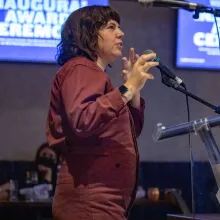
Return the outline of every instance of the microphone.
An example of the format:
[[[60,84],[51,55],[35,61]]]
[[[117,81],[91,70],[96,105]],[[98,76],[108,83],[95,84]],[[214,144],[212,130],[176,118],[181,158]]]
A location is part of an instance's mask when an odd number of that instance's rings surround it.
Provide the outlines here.
[[[152,59],[152,61],[157,62],[159,62],[159,64],[160,65],[156,66],[161,72],[161,74],[163,74],[170,78],[175,80],[177,83],[185,88],[185,85],[182,79],[175,75],[172,70],[167,67],[160,59],[161,58],[156,57]],[[148,54],[155,53],[151,50],[149,49],[147,50],[146,50],[142,53],[144,54]]]
[[[185,1],[167,0],[138,0],[139,3],[153,5],[151,6],[158,7],[162,7],[177,8],[181,8],[190,11],[194,11],[198,9],[205,9],[210,8],[206,6],[201,4],[193,3]]]

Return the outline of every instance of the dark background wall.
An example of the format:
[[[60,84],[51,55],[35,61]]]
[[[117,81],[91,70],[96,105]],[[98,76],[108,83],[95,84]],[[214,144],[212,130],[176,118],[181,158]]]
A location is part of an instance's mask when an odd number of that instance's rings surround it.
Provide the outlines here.
[[[45,123],[51,83],[53,77],[57,69],[57,65],[41,64],[9,63],[0,63],[0,138],[1,142],[0,155],[0,160],[33,160],[37,148],[45,139]],[[175,50],[176,46],[175,40],[176,36],[176,12],[169,9],[145,8],[134,2],[124,2],[110,1],[111,5],[120,12],[122,20],[121,26],[125,33],[124,44],[124,54],[127,55],[129,47],[134,47],[139,54],[149,48],[157,52],[164,62],[174,70],[176,74],[183,78],[191,92],[214,104],[220,103],[219,97],[220,85],[220,72],[182,70],[174,69]],[[186,104],[184,95],[166,87],[162,84],[159,72],[154,68],[155,80],[148,82],[142,91],[142,95],[145,99],[146,103],[146,118],[144,128],[141,136],[138,141],[142,161],[189,161],[188,136],[178,137],[158,143],[153,143],[152,134],[158,121],[164,123],[165,125],[181,123],[187,120]],[[213,111],[206,107],[194,101],[190,100],[190,110],[192,119],[214,115]],[[194,152],[195,160],[207,160],[206,154],[198,136],[192,136],[192,141]],[[120,85],[121,81],[120,77],[121,71],[121,59],[113,65],[113,68],[108,72],[115,85]],[[216,140],[220,142],[218,135],[219,130],[215,129]]]

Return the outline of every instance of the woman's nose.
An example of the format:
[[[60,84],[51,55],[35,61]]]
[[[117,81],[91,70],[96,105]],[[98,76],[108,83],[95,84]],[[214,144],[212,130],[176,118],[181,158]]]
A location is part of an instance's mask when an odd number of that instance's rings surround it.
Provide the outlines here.
[[[124,36],[124,32],[123,31],[119,29],[117,35],[118,38],[123,38]]]

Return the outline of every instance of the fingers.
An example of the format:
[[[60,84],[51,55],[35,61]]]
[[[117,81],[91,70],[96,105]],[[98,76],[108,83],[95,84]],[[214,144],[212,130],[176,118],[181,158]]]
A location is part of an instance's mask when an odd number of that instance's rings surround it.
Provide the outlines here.
[[[154,57],[155,59],[156,55],[155,53],[150,53],[152,54],[145,54],[139,57],[137,61],[140,65],[144,65],[147,61],[152,60],[153,60]]]
[[[145,78],[148,79],[154,79],[154,76],[152,74],[148,73],[148,71],[150,68],[158,66],[160,64],[157,62],[147,62],[142,66],[144,73],[145,71]]]
[[[123,69],[128,69],[129,67],[129,62],[130,64],[131,65],[132,65],[136,62],[139,57],[139,55],[137,54],[135,54],[134,48],[130,48],[129,55],[128,59],[127,57],[123,57],[122,59]]]
[[[145,73],[146,72],[150,69],[150,68],[158,66],[160,64],[157,62],[147,62],[142,66]]]
[[[122,70],[122,75],[128,74],[128,71],[126,70]]]
[[[134,48],[130,48],[129,57],[130,62],[133,64],[135,61],[135,53]]]
[[[128,59],[125,57],[123,57],[122,60],[123,69],[128,69]]]
[[[128,62],[127,58],[125,57],[123,57],[122,60],[123,63]]]
[[[126,78],[128,75],[128,71],[126,70],[122,70],[122,75],[121,73],[122,78]]]
[[[154,78],[154,76],[152,74],[148,73],[146,73],[145,78],[147,79],[149,79],[153,80]]]
[[[136,53],[135,57],[136,62],[140,56],[137,54]]]

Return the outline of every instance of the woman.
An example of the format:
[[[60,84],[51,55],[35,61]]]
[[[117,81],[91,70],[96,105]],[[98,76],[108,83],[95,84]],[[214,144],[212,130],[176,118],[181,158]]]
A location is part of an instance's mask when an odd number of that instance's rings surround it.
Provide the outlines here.
[[[38,179],[38,183],[41,184],[45,183],[52,184],[54,189],[56,185],[57,170],[59,163],[59,158],[55,151],[49,147],[48,143],[43,143],[37,150],[36,154],[35,163],[35,168],[37,171]]]
[[[150,68],[159,64],[155,62],[147,62],[157,56],[153,54],[140,56],[135,63],[133,48],[130,53],[130,60],[123,58],[124,66],[123,76],[124,84],[118,88],[114,89],[108,76],[105,71],[108,65],[112,64],[116,59],[122,55],[122,42],[124,34],[119,27],[120,21],[119,13],[107,6],[88,6],[73,12],[66,21],[61,31],[61,41],[58,47],[58,63],[62,66],[54,78],[51,93],[51,98],[48,115],[46,135],[50,146],[61,154],[62,162],[58,178],[53,205],[53,214],[55,219],[64,220],[79,220],[83,219],[106,220],[117,220],[126,219],[136,194],[139,159],[136,138],[140,133],[143,125],[144,103],[139,92],[144,85],[147,79],[153,79],[152,75],[146,72]]]

